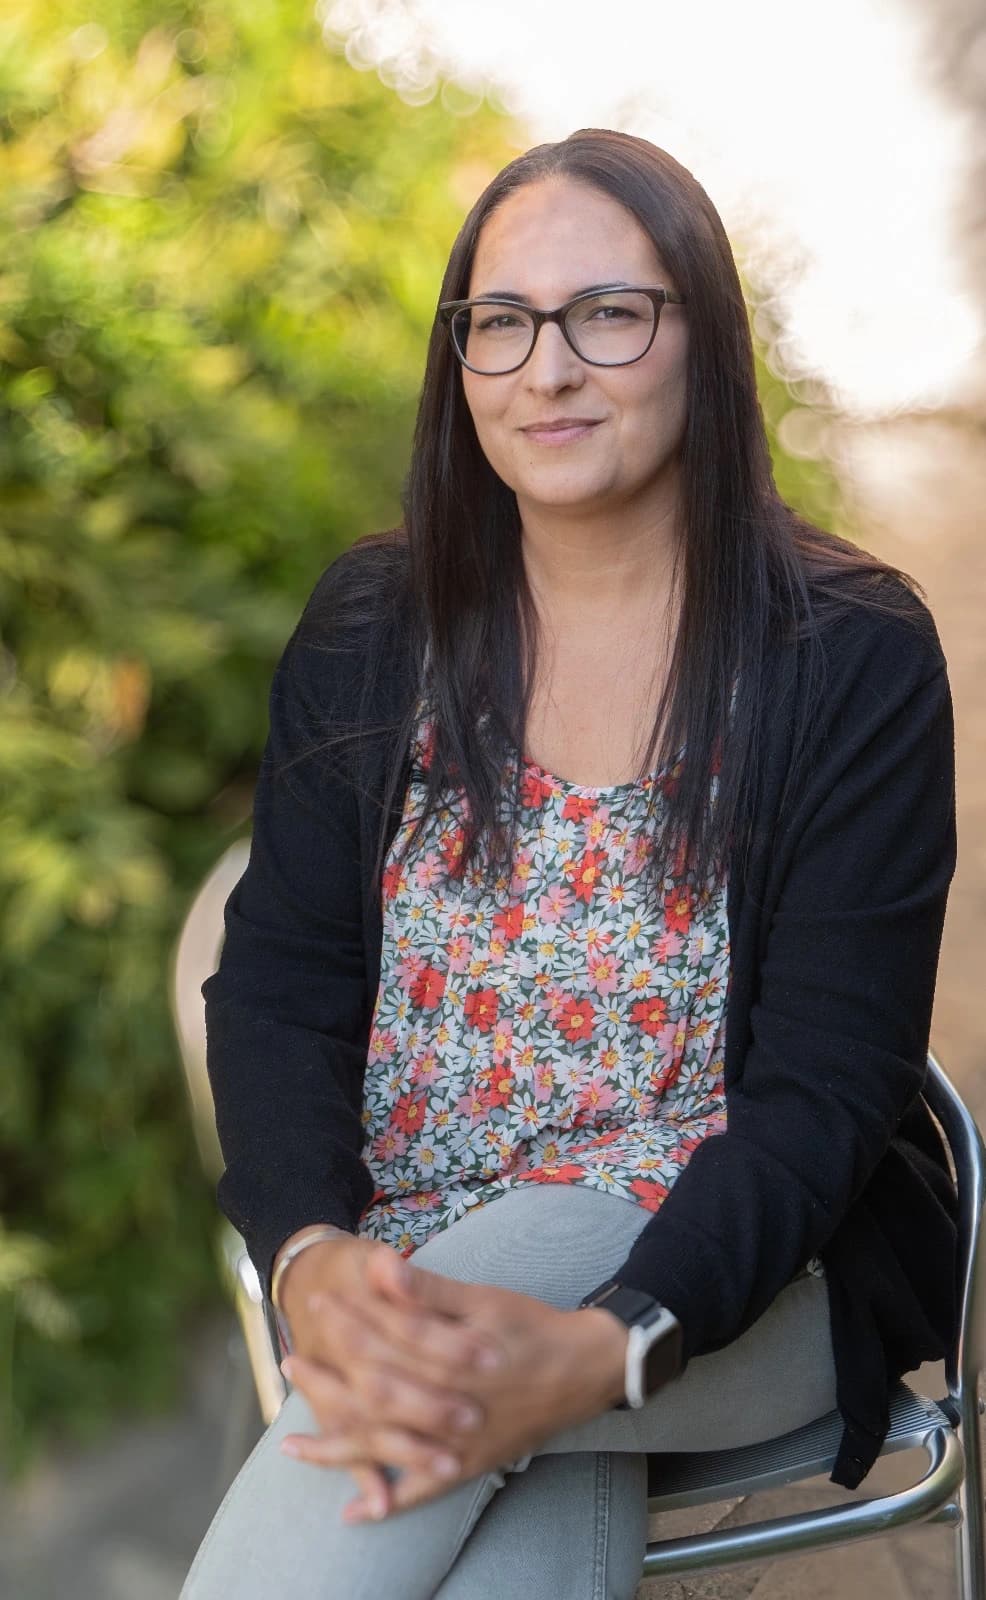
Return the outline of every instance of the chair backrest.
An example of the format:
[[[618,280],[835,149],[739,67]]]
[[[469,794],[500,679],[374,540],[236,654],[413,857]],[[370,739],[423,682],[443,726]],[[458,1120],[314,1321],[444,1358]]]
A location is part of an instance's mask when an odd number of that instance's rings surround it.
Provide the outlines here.
[[[169,990],[170,1003],[191,1102],[196,1139],[205,1171],[217,1182],[225,1168],[216,1131],[213,1096],[207,1074],[205,1017],[201,986],[217,968],[225,931],[223,914],[226,901],[245,870],[249,856],[250,842],[249,838],[238,840],[224,852],[197,892],[183,922],[172,963]]]
[[[942,1128],[955,1170],[959,1204],[959,1272],[960,1311],[958,1344],[946,1360],[946,1375],[950,1396],[959,1403],[968,1389],[974,1394],[976,1382],[986,1363],[986,1264],[984,1260],[983,1211],[986,1200],[986,1147],[977,1124],[952,1082],[933,1054],[929,1054],[927,1075],[923,1096]]]

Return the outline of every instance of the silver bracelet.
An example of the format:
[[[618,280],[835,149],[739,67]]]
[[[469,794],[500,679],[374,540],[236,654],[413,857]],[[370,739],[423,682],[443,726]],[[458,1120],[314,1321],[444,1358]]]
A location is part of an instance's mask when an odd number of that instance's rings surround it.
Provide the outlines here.
[[[289,1246],[281,1256],[273,1273],[271,1287],[271,1301],[282,1340],[289,1354],[293,1353],[293,1344],[285,1313],[279,1300],[286,1270],[293,1260],[309,1246],[341,1236],[351,1238],[355,1236],[335,1225],[324,1225]]]

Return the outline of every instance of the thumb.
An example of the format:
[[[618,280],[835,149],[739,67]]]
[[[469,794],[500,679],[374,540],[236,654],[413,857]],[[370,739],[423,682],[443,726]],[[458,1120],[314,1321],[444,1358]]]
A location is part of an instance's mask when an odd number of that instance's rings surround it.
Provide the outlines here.
[[[375,1285],[397,1303],[409,1304],[451,1317],[462,1318],[467,1314],[480,1292],[479,1286],[461,1282],[412,1264],[392,1250],[387,1252],[389,1259],[383,1259],[383,1251],[374,1262],[375,1269],[374,1278]]]

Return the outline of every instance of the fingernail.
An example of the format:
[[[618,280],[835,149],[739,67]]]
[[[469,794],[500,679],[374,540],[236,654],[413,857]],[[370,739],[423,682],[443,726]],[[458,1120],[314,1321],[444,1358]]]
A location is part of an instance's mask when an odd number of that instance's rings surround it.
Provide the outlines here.
[[[285,1377],[290,1379],[295,1369],[291,1358],[285,1358],[280,1364],[280,1371]]]
[[[457,1474],[459,1470],[458,1460],[453,1456],[446,1454],[434,1457],[433,1462],[433,1468],[441,1477],[451,1477]]]
[[[312,1312],[317,1312],[327,1307],[328,1301],[324,1293],[317,1292],[309,1296],[307,1300],[307,1309]]]
[[[481,1414],[478,1409],[470,1406],[457,1407],[454,1413],[454,1420],[457,1426],[465,1428],[473,1428],[478,1427],[481,1420]]]
[[[483,1347],[476,1354],[476,1365],[483,1370],[492,1371],[502,1366],[502,1358],[499,1352],[489,1347]]]
[[[289,1439],[282,1442],[280,1446],[281,1452],[289,1456],[295,1457],[299,1457],[301,1453],[300,1448],[294,1441]]]

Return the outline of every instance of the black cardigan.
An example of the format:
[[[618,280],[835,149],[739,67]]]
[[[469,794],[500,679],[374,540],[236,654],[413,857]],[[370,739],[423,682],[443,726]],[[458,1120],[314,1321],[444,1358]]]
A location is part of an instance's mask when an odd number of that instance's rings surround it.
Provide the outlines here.
[[[899,1375],[945,1355],[957,1317],[955,1196],[940,1136],[921,1097],[941,932],[955,854],[953,730],[945,662],[929,612],[915,600],[914,621],[855,606],[825,631],[826,684],[802,781],[782,812],[779,801],[791,754],[796,644],[772,646],[773,697],[749,858],[730,863],[728,896],[731,960],[724,1057],[728,1131],[702,1142],[613,1275],[667,1303],[683,1324],[685,1361],[735,1340],[814,1255],[826,1268],[843,1437],[831,1479],[855,1488],[876,1459],[888,1428],[888,1389]],[[208,1065],[225,1168],[217,1189],[218,1206],[245,1239],[269,1299],[272,1260],[282,1240],[306,1224],[327,1220],[354,1231],[374,1189],[362,1156],[362,1093],[369,1025],[380,976],[381,910],[371,882],[386,764],[396,753],[388,733],[416,690],[409,667],[405,590],[393,549],[356,545],[323,573],[276,669],[270,695],[270,731],[257,784],[250,862],[226,906],[226,936],[219,971],[205,983]],[[384,603],[360,626],[338,622],[337,595],[378,572]],[[350,764],[309,754],[327,729],[349,721],[369,729]],[[397,826],[403,782],[387,828]]]

